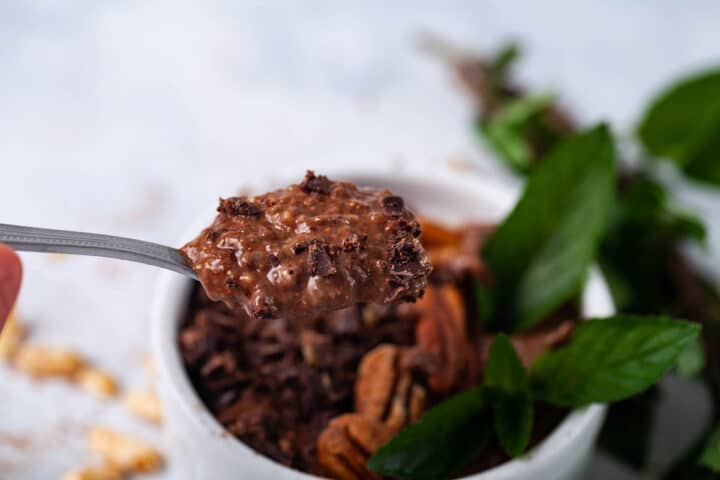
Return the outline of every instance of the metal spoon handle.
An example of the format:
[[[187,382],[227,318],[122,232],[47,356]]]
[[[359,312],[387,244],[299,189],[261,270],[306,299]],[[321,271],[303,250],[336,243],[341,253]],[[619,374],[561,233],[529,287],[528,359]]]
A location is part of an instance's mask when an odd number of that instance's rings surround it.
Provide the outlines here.
[[[149,242],[133,239],[99,234],[0,224],[0,242],[5,244],[19,251],[27,251],[53,253],[62,253],[112,258],[136,262],[155,266],[171,270],[196,279],[194,271],[188,266],[183,256],[177,249]]]

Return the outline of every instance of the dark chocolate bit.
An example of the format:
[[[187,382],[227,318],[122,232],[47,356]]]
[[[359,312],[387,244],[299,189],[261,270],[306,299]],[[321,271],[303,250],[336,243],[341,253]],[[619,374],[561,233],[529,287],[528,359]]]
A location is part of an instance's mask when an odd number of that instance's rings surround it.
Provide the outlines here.
[[[401,240],[392,246],[389,252],[387,262],[390,274],[389,283],[392,288],[386,299],[387,303],[399,301],[413,301],[415,297],[422,296],[425,283],[418,285],[418,281],[429,276],[432,271],[432,266],[427,258],[420,242],[416,238]]]
[[[292,246],[292,250],[295,255],[298,255],[306,251],[308,247],[308,242],[299,242]]]
[[[351,235],[344,240],[342,245],[343,251],[348,252],[358,252],[364,249],[367,241],[367,235],[363,235],[361,236],[356,233],[352,233]]]
[[[332,259],[330,255],[328,246],[323,242],[316,240],[312,240],[309,245],[309,252],[310,272],[312,276],[326,277],[334,274],[338,271],[333,264]]]
[[[273,297],[263,296],[259,297],[257,303],[252,308],[252,312],[253,316],[259,319],[271,319],[276,317],[278,310]]]
[[[402,198],[398,196],[393,195],[383,198],[382,203],[384,208],[387,213],[394,214],[402,214],[404,207],[404,202]]]
[[[272,253],[268,255],[269,260],[272,267],[276,267],[280,265],[280,260],[277,254]]]
[[[301,189],[307,193],[316,193],[326,195],[330,194],[332,183],[327,177],[322,175],[316,176],[314,172],[310,170],[308,170],[303,181],[300,185]]]
[[[257,204],[247,201],[247,199],[243,197],[232,197],[227,199],[220,199],[220,204],[216,210],[220,213],[232,216],[258,217],[264,212]]]

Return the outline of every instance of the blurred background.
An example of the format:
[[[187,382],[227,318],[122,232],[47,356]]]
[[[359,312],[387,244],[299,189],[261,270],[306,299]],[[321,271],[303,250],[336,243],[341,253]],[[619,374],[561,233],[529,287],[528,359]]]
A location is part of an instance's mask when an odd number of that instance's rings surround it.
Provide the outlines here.
[[[353,4],[318,0],[309,2],[228,1],[76,2],[38,1],[0,2],[0,222],[111,233],[177,245],[188,224],[217,200],[260,179],[313,169],[365,168],[402,169],[464,168],[476,175],[495,175],[512,185],[520,181],[502,169],[472,134],[473,104],[456,88],[449,69],[418,49],[419,34],[433,32],[480,53],[492,51],[507,40],[518,40],[526,52],[516,71],[518,82],[555,93],[582,125],[608,119],[619,133],[632,128],[650,97],[679,75],[720,62],[720,3],[713,1],[596,2],[444,1],[370,1]],[[107,260],[24,254],[26,277],[17,313],[38,341],[77,349],[117,376],[124,387],[141,387],[149,381],[141,366],[148,351],[148,321],[156,270]],[[87,425],[99,422],[146,437],[161,446],[159,431],[127,416],[116,403],[99,401],[60,382],[34,382],[0,365],[0,479],[46,479],[91,460],[81,435]],[[696,431],[708,422],[707,393],[695,382],[670,380],[677,393],[662,407],[685,416],[665,415],[652,440],[657,445],[646,474],[637,474],[598,453],[591,478],[653,478],[672,452],[682,449],[683,433]],[[678,180],[682,201],[708,222],[711,266],[720,256],[720,217],[711,215],[720,203],[719,194]],[[157,478],[173,478],[171,467]]]

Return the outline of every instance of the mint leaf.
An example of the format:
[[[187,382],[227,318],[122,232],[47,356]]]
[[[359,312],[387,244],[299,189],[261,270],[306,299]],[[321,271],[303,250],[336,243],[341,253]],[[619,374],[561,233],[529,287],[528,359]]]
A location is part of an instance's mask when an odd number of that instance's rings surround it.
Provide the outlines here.
[[[717,473],[720,473],[720,427],[713,432],[701,455],[699,462],[704,466]]]
[[[704,349],[700,338],[696,338],[688,344],[678,358],[676,368],[678,374],[686,378],[693,378],[698,376],[702,371],[704,367],[705,361]]]
[[[559,145],[535,171],[529,179],[523,195],[512,212],[486,244],[484,254],[496,279],[496,324],[521,330],[528,329],[542,320],[545,316],[580,292],[588,269],[594,258],[613,197],[615,173],[613,142],[606,126],[600,126],[583,133],[570,137]]]
[[[519,43],[511,42],[502,46],[491,61],[490,68],[493,73],[500,75],[505,75],[509,69],[517,60],[520,56],[522,52]]]
[[[720,184],[720,156],[718,148],[720,144],[720,70],[716,69],[679,81],[654,99],[641,120],[637,133],[648,152],[654,156],[668,158],[674,161],[690,176],[702,181]]]
[[[494,341],[490,349],[485,374],[485,383],[492,408],[495,430],[501,444],[509,456],[516,457],[523,453],[529,442],[532,428],[533,416],[533,401],[531,395],[527,373],[508,336],[504,334],[499,334]]]
[[[600,264],[611,289],[617,309],[626,313],[651,314],[675,311],[677,299],[677,286],[667,260],[659,261],[668,257],[668,245],[679,241],[688,240],[703,244],[705,237],[705,229],[701,222],[676,206],[665,186],[646,174],[636,174],[624,180],[620,196],[612,209],[610,225],[600,247]]]
[[[489,119],[481,120],[478,124],[479,130],[491,148],[511,167],[521,172],[528,172],[534,164],[535,155],[530,140],[533,128],[537,126],[540,115],[547,111],[553,100],[550,95],[532,95],[514,100],[498,112],[492,115]]]
[[[387,444],[377,451],[368,462],[368,468],[383,475],[405,479],[439,479],[448,478],[476,459],[486,444],[491,434],[490,422],[483,387],[476,387],[451,398],[432,408],[417,422],[408,426]]]
[[[474,313],[477,317],[480,325],[486,326],[490,323],[493,312],[493,298],[492,294],[488,288],[480,282],[474,279],[471,284]]]
[[[700,329],[697,324],[663,317],[646,317],[619,315],[611,318],[588,320],[578,326],[569,342],[563,347],[543,354],[533,366],[531,380],[536,397],[554,405],[578,407],[597,402],[614,402],[634,395],[646,389],[660,378],[676,361],[679,355],[698,334]]]

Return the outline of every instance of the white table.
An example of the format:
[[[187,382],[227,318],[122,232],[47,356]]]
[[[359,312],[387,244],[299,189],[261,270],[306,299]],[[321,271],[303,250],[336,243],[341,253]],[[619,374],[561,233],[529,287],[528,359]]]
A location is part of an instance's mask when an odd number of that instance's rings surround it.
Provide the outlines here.
[[[425,168],[459,158],[476,162],[478,174],[497,172],[470,134],[470,106],[450,85],[447,72],[413,48],[417,32],[426,28],[468,45],[490,49],[506,37],[518,36],[528,44],[528,56],[518,72],[522,79],[559,92],[584,123],[606,118],[623,128],[631,125],[646,97],[675,74],[720,58],[720,4],[716,1],[631,3],[616,0],[584,6],[577,2],[461,1],[433,2],[363,2],[363,6],[341,7],[341,2],[223,2],[204,7],[171,0],[160,2],[1,2],[0,15],[0,222],[114,233],[173,244],[196,213],[255,177],[286,168],[384,165],[389,162],[409,168]],[[125,387],[141,387],[145,381],[141,363],[147,350],[148,311],[156,272],[149,268],[106,260],[25,255],[26,279],[19,306],[21,318],[34,328],[34,341],[78,348],[98,365],[116,373]],[[80,433],[86,425],[101,423],[161,441],[156,431],[127,416],[117,403],[98,401],[59,382],[35,383],[0,367],[0,479],[46,479],[91,460]],[[692,194],[688,200],[708,210],[707,195]],[[171,471],[157,478],[173,478]]]

